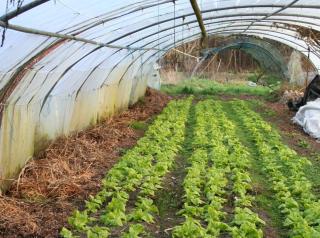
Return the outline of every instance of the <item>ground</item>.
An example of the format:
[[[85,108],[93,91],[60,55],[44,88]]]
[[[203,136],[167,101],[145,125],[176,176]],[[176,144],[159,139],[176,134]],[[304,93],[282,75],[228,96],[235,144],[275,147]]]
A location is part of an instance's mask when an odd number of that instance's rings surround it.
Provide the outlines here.
[[[0,198],[0,234],[4,237],[57,237],[62,228],[74,229],[68,224],[67,219],[75,208],[82,212],[85,208],[85,201],[90,194],[94,195],[102,189],[101,182],[106,173],[134,146],[139,138],[143,137],[146,130],[154,121],[154,116],[160,113],[170,100],[174,98],[185,100],[191,95],[195,95],[186,115],[184,134],[179,149],[174,156],[174,160],[168,172],[162,178],[162,189],[157,189],[152,198],[153,202],[159,212],[154,214],[155,223],[142,222],[146,231],[154,237],[171,237],[173,231],[185,221],[183,214],[179,213],[185,205],[185,180],[192,162],[190,158],[194,152],[194,144],[197,119],[196,112],[197,105],[208,100],[219,102],[227,119],[235,126],[235,136],[250,154],[250,167],[246,170],[250,175],[252,188],[248,193],[254,197],[253,205],[250,209],[265,221],[266,225],[262,226],[257,222],[257,229],[262,229],[266,237],[285,237],[289,236],[288,229],[282,225],[284,215],[280,213],[278,207],[280,203],[275,200],[275,194],[265,173],[258,149],[251,137],[252,136],[235,110],[234,99],[241,99],[253,111],[257,113],[281,135],[281,143],[285,144],[312,162],[312,166],[304,166],[303,172],[308,180],[312,183],[312,193],[319,199],[320,187],[320,177],[316,174],[320,167],[320,145],[306,134],[297,126],[291,123],[292,114],[283,104],[266,100],[267,96],[270,92],[270,88],[258,88],[257,90],[243,86],[238,90],[234,86],[221,90],[222,86],[212,87],[203,92],[203,88],[183,87],[169,91],[173,96],[169,96],[153,91],[149,91],[146,97],[126,112],[98,125],[66,138],[59,138],[29,163],[7,193]],[[227,214],[223,221],[231,225],[234,218],[234,210],[236,206],[232,176],[228,174],[228,181],[223,209]],[[131,193],[126,209],[134,211],[140,190]],[[111,236],[116,237],[128,230],[129,225],[134,225],[135,221],[111,230]],[[230,237],[226,232],[222,232],[222,237]],[[208,168],[213,165],[208,162]]]
[[[67,224],[67,218],[75,208],[84,207],[84,200],[88,198],[89,194],[95,194],[100,188],[103,176],[117,161],[125,151],[135,145],[136,141],[144,134],[144,128],[138,127],[146,124],[165,107],[170,97],[149,89],[145,98],[126,111],[93,127],[67,137],[62,137],[53,142],[46,150],[36,155],[34,160],[30,161],[7,193],[0,198],[0,237],[57,237],[62,227]]]

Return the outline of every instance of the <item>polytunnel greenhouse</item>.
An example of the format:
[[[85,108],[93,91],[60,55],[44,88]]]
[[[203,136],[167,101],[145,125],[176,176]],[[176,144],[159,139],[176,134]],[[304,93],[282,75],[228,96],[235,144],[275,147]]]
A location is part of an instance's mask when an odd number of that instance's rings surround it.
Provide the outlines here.
[[[151,237],[200,238],[213,237],[256,238],[265,237],[320,238],[320,48],[320,2],[315,0],[147,0],[143,1],[129,0],[108,1],[96,0],[1,0],[0,8],[0,237],[87,237],[91,238],[118,237]]]

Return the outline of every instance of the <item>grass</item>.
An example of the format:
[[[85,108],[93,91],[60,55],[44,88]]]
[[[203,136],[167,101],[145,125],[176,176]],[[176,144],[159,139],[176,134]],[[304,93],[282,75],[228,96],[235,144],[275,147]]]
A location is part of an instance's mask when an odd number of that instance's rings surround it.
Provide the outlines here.
[[[203,95],[219,95],[223,94],[228,95],[239,95],[244,94],[246,95],[265,96],[269,95],[272,91],[269,87],[260,86],[252,87],[244,83],[233,83],[223,84],[212,80],[204,79],[190,78],[192,79],[187,79],[180,82],[176,85],[162,85],[161,89],[162,91],[172,95],[184,94]]]
[[[264,84],[270,86],[270,87],[274,87],[280,84],[281,83],[281,79],[278,77],[274,75],[263,75],[260,79],[258,74],[252,74],[246,79],[248,80],[257,83],[263,81]]]

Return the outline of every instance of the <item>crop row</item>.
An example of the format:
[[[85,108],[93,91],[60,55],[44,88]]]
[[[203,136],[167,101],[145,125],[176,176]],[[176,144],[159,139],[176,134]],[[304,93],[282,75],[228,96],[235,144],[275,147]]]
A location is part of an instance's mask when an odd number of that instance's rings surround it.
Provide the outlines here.
[[[320,204],[312,193],[312,183],[306,178],[303,168],[311,163],[305,158],[298,156],[297,153],[282,143],[281,138],[277,131],[275,130],[256,113],[251,110],[243,101],[237,101],[231,103],[232,108],[241,121],[245,128],[251,135],[259,152],[259,157],[264,168],[266,176],[269,180],[273,190],[276,192],[275,197],[280,205],[279,208],[285,219],[283,225],[287,227],[290,231],[290,237],[320,237]]]
[[[249,209],[251,205],[252,198],[248,193],[251,188],[250,184],[251,180],[247,171],[250,162],[248,153],[238,140],[235,133],[234,126],[226,117],[219,103],[209,100],[197,103],[196,110],[196,122],[193,143],[194,152],[188,159],[190,166],[187,170],[187,174],[184,181],[185,201],[183,210],[180,213],[185,216],[185,221],[179,226],[175,227],[173,234],[176,237],[218,237],[221,232],[227,232],[231,233],[233,237],[262,237],[262,231],[260,227],[263,223],[256,214]],[[232,190],[234,215],[230,226],[224,222],[226,214],[223,209],[227,200],[226,197],[228,183],[232,183]]]
[[[249,170],[251,166],[251,157],[245,146],[244,147],[238,138],[235,125],[228,119],[223,110],[221,102],[216,102],[212,104],[215,111],[214,117],[216,117],[218,122],[219,127],[222,134],[216,137],[215,140],[222,138],[226,147],[228,148],[229,156],[228,160],[231,171],[230,176],[232,185],[232,194],[234,198],[234,215],[230,229],[233,237],[263,237],[263,232],[260,227],[265,224],[259,217],[258,215],[251,210],[253,200],[254,198],[249,194],[252,190],[252,182],[250,176]]]
[[[175,156],[179,149],[184,139],[185,125],[187,117],[192,101],[192,97],[187,99],[176,101],[171,101],[168,105],[149,127],[144,137],[139,140],[134,148],[128,151],[121,159],[106,175],[102,182],[102,189],[95,196],[91,196],[86,203],[85,209],[81,211],[77,210],[73,214],[68,220],[72,230],[65,228],[62,229],[61,234],[64,237],[78,237],[78,235],[84,234],[88,237],[107,237],[111,234],[111,229],[124,226],[128,221],[131,224],[127,232],[122,233],[122,237],[135,237],[144,232],[144,227],[138,222],[154,222],[153,215],[158,211],[152,199],[156,190],[160,188],[162,179],[167,172],[171,169]],[[137,192],[137,199],[134,208],[128,211],[127,204],[131,193]]]
[[[195,110],[196,123],[194,126],[194,137],[192,143],[193,153],[188,159],[189,166],[187,169],[187,173],[183,185],[185,194],[184,199],[184,208],[179,212],[185,217],[185,221],[174,229],[173,234],[174,237],[203,237],[218,236],[220,232],[220,229],[224,229],[226,225],[222,221],[225,214],[222,210],[225,199],[224,200],[225,188],[228,181],[226,177],[227,167],[220,170],[214,166],[211,166],[213,157],[209,155],[211,146],[211,142],[208,135],[209,128],[211,124],[214,124],[212,120],[214,120],[210,106],[209,101],[204,101],[197,104]],[[203,221],[206,221],[207,227],[205,225]],[[216,178],[220,175],[219,179]]]

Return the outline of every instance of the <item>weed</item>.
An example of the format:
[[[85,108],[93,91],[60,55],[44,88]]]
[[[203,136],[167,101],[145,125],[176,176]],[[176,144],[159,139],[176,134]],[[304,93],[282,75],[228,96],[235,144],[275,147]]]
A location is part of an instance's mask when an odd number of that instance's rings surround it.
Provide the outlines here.
[[[310,144],[305,140],[303,139],[299,139],[298,146],[302,147],[300,148],[305,148],[306,149],[310,148]]]
[[[125,153],[130,149],[126,148],[120,148],[119,151],[119,156],[121,156],[125,155]]]
[[[146,130],[148,126],[145,122],[141,121],[133,121],[130,125],[130,127],[136,130],[141,130],[145,131]]]

